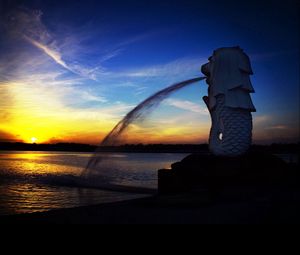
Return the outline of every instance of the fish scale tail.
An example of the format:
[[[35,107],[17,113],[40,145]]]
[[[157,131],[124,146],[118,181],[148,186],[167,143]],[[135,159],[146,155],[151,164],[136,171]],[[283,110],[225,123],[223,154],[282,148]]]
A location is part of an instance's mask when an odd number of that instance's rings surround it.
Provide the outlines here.
[[[251,145],[252,141],[252,133],[253,125],[251,112],[246,110],[230,108],[225,105],[225,97],[220,95],[217,99],[217,103],[216,107],[212,113],[212,119],[213,123],[210,138],[210,148],[212,152],[216,155],[223,156],[239,156],[246,153]]]

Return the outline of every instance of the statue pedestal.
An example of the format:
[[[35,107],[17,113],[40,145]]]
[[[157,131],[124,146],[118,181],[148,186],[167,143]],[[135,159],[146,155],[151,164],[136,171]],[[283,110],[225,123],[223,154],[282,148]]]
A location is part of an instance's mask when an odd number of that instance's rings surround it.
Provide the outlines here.
[[[234,158],[220,157],[208,154],[194,154],[189,156],[182,161],[172,165],[172,170],[159,170],[158,175],[158,184],[159,194],[168,194],[188,192],[199,192],[202,190],[207,190],[213,193],[226,189],[226,188],[238,190],[241,188],[249,187],[253,190],[261,188],[265,189],[269,187],[273,187],[277,185],[281,185],[286,179],[298,179],[291,176],[297,172],[291,169],[291,166],[275,156],[261,153],[250,153],[243,156]]]

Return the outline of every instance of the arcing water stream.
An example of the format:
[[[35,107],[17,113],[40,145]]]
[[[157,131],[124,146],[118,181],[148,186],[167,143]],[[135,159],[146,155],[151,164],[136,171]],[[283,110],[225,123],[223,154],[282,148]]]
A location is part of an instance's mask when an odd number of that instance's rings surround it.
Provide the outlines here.
[[[190,85],[203,80],[207,77],[199,77],[201,78],[196,78],[177,83],[158,92],[151,96],[147,99],[141,103],[125,116],[125,118],[117,124],[113,130],[108,134],[101,144],[99,148],[106,146],[112,146],[117,145],[120,141],[122,135],[128,131],[129,126],[133,123],[135,123],[143,120],[154,110],[166,99],[176,92]],[[91,170],[101,172],[101,163],[104,159],[96,152],[90,160],[84,172],[83,171],[83,176],[88,176],[93,171]]]

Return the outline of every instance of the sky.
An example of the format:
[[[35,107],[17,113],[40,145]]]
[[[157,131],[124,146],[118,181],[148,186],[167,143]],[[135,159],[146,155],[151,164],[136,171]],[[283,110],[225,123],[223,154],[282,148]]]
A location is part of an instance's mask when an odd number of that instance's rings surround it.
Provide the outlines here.
[[[214,50],[221,47],[241,46],[250,57],[254,71],[252,79],[256,92],[252,98],[258,111],[254,115],[254,142],[261,144],[299,142],[299,5],[297,0],[274,1],[172,0],[145,0],[141,1],[129,0],[76,0],[0,0],[0,142],[17,142],[15,141],[46,143],[69,142],[98,144],[125,115],[139,103],[157,91],[177,82],[201,76],[200,67],[206,63]],[[207,92],[207,85],[203,82],[182,90],[167,100],[142,124],[133,125],[125,140],[129,143],[207,143],[211,120],[202,98]]]

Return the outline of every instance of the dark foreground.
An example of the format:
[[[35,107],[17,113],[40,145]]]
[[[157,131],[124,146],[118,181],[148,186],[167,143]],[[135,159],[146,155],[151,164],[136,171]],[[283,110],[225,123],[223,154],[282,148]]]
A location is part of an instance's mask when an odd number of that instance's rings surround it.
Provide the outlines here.
[[[288,164],[276,157],[269,154],[257,153],[251,153],[239,158],[218,158],[211,155],[195,154],[188,157],[181,162],[174,164],[171,171],[163,170],[159,171],[159,195],[153,197],[124,202],[71,209],[67,209],[27,215],[0,217],[0,224],[20,223],[25,224],[40,223],[44,224],[53,223],[61,224],[65,223],[86,224],[278,224],[282,223],[295,224],[300,224],[300,190],[299,165]]]
[[[299,204],[292,201],[272,202],[267,196],[262,196],[250,201],[229,201],[223,202],[217,201],[213,202],[203,196],[194,198],[189,195],[180,195],[178,196],[168,196],[157,198],[150,198],[118,203],[54,211],[38,214],[4,217],[0,218],[0,224],[64,224],[68,223],[77,224],[274,224],[286,223],[291,224],[300,224],[300,211]]]

